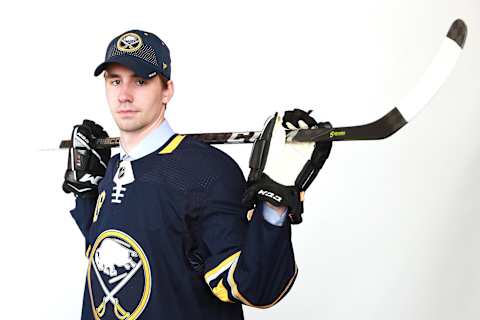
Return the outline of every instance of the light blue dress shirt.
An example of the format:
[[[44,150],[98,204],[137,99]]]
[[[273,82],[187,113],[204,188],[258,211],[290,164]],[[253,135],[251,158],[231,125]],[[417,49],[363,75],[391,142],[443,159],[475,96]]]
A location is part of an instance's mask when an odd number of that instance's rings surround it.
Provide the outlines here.
[[[175,133],[165,118],[159,126],[150,132],[127,154],[120,143],[120,160],[135,160],[143,157],[155,151],[168,141]],[[274,209],[267,206],[266,203],[262,203],[263,207],[263,213],[264,219],[273,225],[282,226],[286,217],[286,211],[280,216]]]

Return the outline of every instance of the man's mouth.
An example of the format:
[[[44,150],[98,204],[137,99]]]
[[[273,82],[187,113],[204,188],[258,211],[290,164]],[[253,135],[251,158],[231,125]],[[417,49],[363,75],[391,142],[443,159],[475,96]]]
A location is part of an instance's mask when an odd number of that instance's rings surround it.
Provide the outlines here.
[[[118,116],[122,119],[126,119],[135,117],[135,115],[138,111],[131,109],[120,109],[122,110],[117,110],[117,112]]]
[[[138,111],[131,109],[119,109],[121,110],[117,110],[117,114],[118,113],[122,115],[132,114],[138,112]]]

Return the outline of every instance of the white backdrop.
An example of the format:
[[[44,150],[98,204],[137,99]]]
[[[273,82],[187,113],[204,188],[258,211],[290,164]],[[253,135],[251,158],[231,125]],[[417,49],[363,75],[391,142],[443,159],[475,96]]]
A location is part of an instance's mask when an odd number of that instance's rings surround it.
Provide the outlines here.
[[[260,129],[265,118],[277,110],[295,106],[314,109],[317,120],[328,120],[337,126],[364,124],[379,117],[402,99],[433,58],[451,22],[459,16],[469,24],[469,39],[455,71],[427,109],[397,134],[384,141],[335,143],[329,160],[307,194],[304,223],[293,228],[293,240],[300,275],[290,293],[279,304],[268,310],[245,309],[246,319],[275,319],[372,320],[478,319],[480,315],[480,133],[476,130],[480,115],[480,4],[477,0],[313,1],[106,1],[84,2],[18,1],[2,5],[3,48],[1,56],[2,127],[2,216],[1,301],[3,318],[79,319],[86,266],[83,239],[68,211],[74,206],[73,197],[60,191],[68,154],[64,151],[38,152],[40,148],[55,148],[60,140],[68,137],[73,125],[88,117],[103,125],[111,135],[118,135],[105,101],[102,79],[93,78],[93,70],[103,59],[108,41],[125,30],[137,28],[157,33],[170,47],[176,93],[165,114],[178,133]],[[223,147],[247,173],[250,145]]]

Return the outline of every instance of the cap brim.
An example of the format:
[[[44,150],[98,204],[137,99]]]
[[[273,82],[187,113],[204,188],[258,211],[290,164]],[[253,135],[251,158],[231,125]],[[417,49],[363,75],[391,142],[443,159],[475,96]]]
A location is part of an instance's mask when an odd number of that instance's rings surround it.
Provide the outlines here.
[[[131,70],[137,75],[145,79],[149,79],[160,73],[149,64],[138,58],[131,56],[122,55],[124,56],[115,56],[102,63],[96,68],[94,72],[94,76],[97,76],[107,69],[109,65],[113,63],[117,63],[126,67]]]

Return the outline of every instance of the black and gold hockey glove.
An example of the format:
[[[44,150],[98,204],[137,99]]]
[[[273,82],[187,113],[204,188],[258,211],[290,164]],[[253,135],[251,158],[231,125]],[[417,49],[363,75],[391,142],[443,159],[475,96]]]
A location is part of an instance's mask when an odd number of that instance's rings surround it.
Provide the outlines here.
[[[331,128],[331,124],[327,122],[318,123],[305,111],[298,109],[285,112],[283,118],[276,114],[268,120],[260,137],[254,144],[250,158],[250,172],[245,193],[242,201],[250,209],[254,207],[258,200],[267,201],[276,206],[283,206],[288,207],[288,215],[292,224],[297,224],[302,222],[304,192],[313,181],[329,156],[332,146],[331,142],[316,143],[312,142],[292,142],[286,143],[286,134],[285,129],[304,129],[322,127]]]
[[[110,148],[98,149],[91,148],[94,144],[95,139],[108,137],[107,133],[101,126],[90,120],[85,119],[81,125],[75,125],[72,131],[72,148],[69,149],[68,163],[68,167],[65,173],[65,179],[62,188],[67,193],[73,192],[77,196],[84,197],[98,197],[98,184],[104,176],[107,165],[111,155]]]

